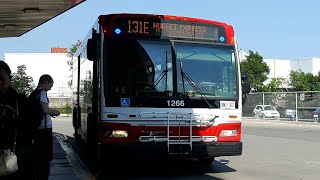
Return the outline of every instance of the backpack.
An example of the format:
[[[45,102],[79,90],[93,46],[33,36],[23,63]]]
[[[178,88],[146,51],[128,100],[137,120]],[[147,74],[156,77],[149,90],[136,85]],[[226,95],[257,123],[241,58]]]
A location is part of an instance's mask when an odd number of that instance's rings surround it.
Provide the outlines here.
[[[29,95],[28,99],[29,111],[29,117],[32,123],[32,128],[36,130],[41,124],[41,122],[45,114],[43,113],[40,102],[40,95],[43,90],[44,89],[36,89]]]

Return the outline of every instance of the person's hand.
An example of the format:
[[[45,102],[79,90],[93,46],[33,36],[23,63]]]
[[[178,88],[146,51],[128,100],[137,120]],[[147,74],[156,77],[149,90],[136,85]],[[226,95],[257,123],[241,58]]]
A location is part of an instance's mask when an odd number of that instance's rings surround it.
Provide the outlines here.
[[[61,113],[57,110],[54,110],[52,114],[50,115],[53,116],[59,116],[60,114]]]

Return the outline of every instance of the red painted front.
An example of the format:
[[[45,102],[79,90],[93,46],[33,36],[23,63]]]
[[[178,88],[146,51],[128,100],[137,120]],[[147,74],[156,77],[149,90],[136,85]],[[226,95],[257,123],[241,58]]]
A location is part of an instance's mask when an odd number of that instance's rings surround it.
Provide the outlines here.
[[[113,25],[111,22],[113,22],[116,18],[123,17],[135,17],[154,18],[158,18],[171,19],[188,21],[193,22],[198,22],[202,23],[211,24],[222,26],[226,29],[227,36],[227,40],[228,44],[230,44],[234,45],[234,30],[232,26],[225,23],[211,20],[200,19],[198,18],[185,17],[181,16],[161,15],[140,14],[113,14],[111,18],[110,22],[107,21],[107,16],[109,15],[100,16],[100,22],[106,34],[110,36],[112,35]],[[110,28],[109,26],[110,24]]]
[[[121,123],[115,123],[101,122],[99,131],[100,143],[139,143],[139,136],[149,136],[151,131],[156,136],[167,136],[167,126],[149,126],[139,125],[139,126]],[[220,124],[216,126],[204,126],[200,127],[196,126],[193,126],[192,131],[192,136],[214,136],[218,137],[218,142],[239,142],[241,139],[241,122],[236,123],[232,123]],[[128,132],[128,138],[110,138],[105,136],[105,130],[124,130]],[[233,137],[221,137],[219,136],[222,130],[238,130],[238,135]],[[180,136],[190,136],[190,127],[184,126],[186,127],[180,127]],[[170,136],[179,136],[179,127],[170,127]]]

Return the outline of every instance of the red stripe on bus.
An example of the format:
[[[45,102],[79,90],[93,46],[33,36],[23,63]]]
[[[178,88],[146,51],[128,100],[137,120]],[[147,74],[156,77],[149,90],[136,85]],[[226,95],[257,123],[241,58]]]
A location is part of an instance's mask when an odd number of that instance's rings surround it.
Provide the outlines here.
[[[158,136],[167,136],[167,126],[152,126],[136,125],[132,125],[124,123],[115,123],[101,122],[99,132],[100,142],[105,143],[135,143],[139,142],[139,136],[147,136],[151,135]],[[218,137],[218,142],[237,142],[241,140],[241,122],[236,123],[232,123],[220,124],[216,126],[192,126],[192,136],[214,136]],[[128,138],[116,138],[106,137],[104,133],[108,130],[125,130],[128,134]],[[233,137],[219,137],[222,130],[238,130],[238,135]],[[186,126],[180,126],[180,136],[190,136],[190,127]],[[179,127],[171,126],[170,129],[170,136],[179,136]]]

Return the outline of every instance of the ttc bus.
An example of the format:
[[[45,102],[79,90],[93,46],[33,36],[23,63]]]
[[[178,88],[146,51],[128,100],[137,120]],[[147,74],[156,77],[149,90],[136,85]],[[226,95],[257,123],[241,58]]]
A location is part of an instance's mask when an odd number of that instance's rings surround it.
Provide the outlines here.
[[[153,157],[166,156],[175,156],[198,159],[202,162],[211,163],[217,156],[233,156],[242,154],[241,128],[242,92],[238,50],[234,33],[233,27],[224,23],[208,20],[177,16],[136,14],[112,14],[100,16],[78,48],[73,58],[73,92],[74,96],[73,121],[76,139],[84,141],[98,159],[140,155]]]

